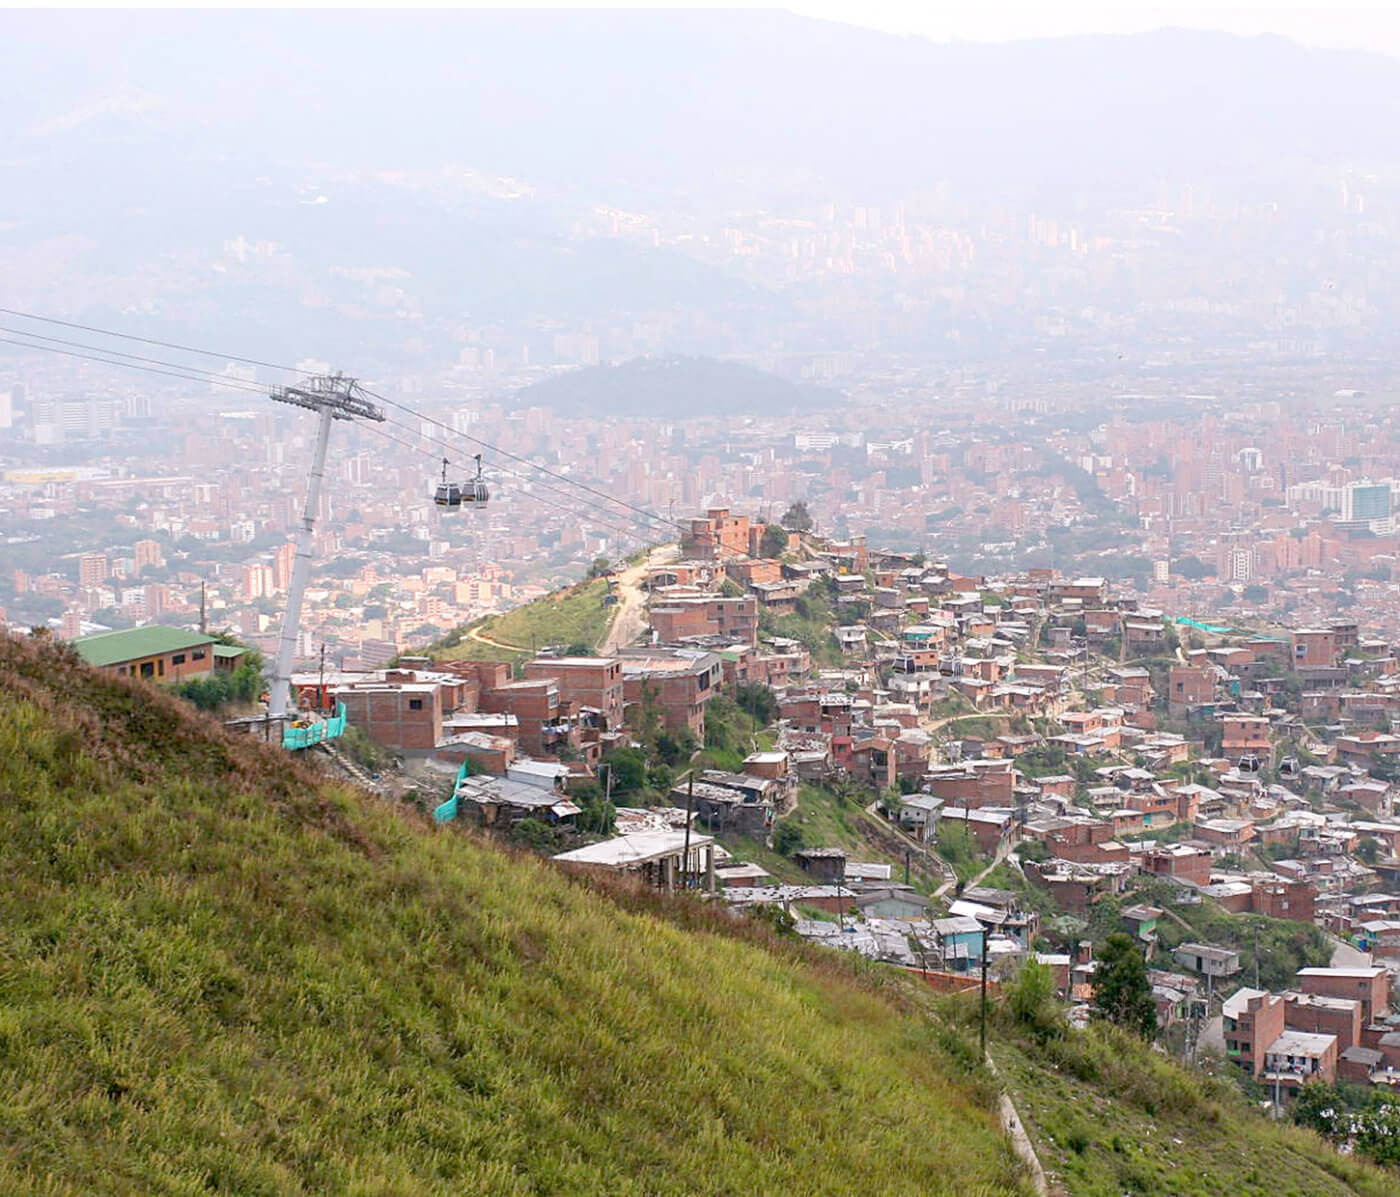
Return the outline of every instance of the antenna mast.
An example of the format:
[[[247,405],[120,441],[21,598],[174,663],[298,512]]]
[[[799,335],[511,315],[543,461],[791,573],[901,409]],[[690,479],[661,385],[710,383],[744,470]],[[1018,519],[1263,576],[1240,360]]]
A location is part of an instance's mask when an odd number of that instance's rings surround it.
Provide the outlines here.
[[[321,492],[331,424],[333,420],[363,419],[384,422],[384,412],[366,398],[356,379],[337,374],[312,376],[302,386],[278,386],[269,393],[272,400],[305,408],[318,414],[319,422],[312,466],[308,481],[302,525],[297,534],[295,555],[269,701],[269,716],[286,716],[291,704],[291,674],[299,628],[302,602],[310,571],[313,529]]]

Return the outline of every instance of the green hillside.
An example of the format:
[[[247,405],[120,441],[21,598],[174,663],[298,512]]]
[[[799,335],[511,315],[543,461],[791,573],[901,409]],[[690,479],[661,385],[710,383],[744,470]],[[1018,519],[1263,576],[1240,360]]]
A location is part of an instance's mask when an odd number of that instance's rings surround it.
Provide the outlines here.
[[[1003,1023],[991,1051],[1050,1177],[1074,1197],[1116,1197],[1128,1193],[1156,1197],[1342,1197],[1347,1194],[1400,1195],[1400,1176],[1340,1154],[1311,1131],[1267,1119],[1244,1099],[1227,1063],[1219,1062],[1219,1075],[1186,1068],[1140,1040],[1116,1029],[1097,1025],[1038,1045]]]
[[[918,1193],[997,1194],[1027,1191],[990,1110],[991,1090],[967,1065],[966,1039],[886,994],[879,976],[692,907],[607,893],[336,786],[255,742],[231,739],[168,696],[89,672],[62,650],[0,638],[0,1086],[0,1193],[30,1193]]]
[[[468,631],[454,634],[433,649],[433,655],[444,660],[489,660],[518,662],[528,659],[548,645],[585,644],[592,649],[603,640],[615,608],[604,603],[609,590],[606,581],[598,578],[567,587],[498,615],[490,616],[469,627]]]

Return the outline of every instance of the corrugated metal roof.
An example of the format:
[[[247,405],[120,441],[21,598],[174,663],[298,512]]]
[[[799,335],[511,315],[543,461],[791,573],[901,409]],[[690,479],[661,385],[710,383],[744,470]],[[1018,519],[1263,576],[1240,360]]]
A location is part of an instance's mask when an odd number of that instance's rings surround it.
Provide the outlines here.
[[[89,665],[101,667],[171,652],[214,644],[214,638],[206,634],[168,627],[149,626],[139,628],[99,633],[72,641],[72,646]]]

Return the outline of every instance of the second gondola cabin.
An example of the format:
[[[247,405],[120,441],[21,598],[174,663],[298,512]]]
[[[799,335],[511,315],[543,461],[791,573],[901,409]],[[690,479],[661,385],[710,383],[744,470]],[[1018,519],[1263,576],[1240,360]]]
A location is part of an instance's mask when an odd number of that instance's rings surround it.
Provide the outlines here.
[[[460,484],[448,480],[447,475],[449,461],[444,458],[442,464],[442,478],[435,491],[435,505],[455,510],[464,506],[475,509],[485,507],[489,500],[489,491],[482,476],[482,456],[478,454],[473,457],[476,463],[476,474],[474,478],[466,480]]]

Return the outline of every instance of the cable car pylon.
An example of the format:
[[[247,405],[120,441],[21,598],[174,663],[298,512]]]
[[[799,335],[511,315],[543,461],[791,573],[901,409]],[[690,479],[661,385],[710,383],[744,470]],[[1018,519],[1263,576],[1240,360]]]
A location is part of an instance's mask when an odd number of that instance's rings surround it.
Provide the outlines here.
[[[291,705],[291,675],[299,629],[302,603],[310,571],[314,525],[322,487],[331,425],[334,420],[360,419],[382,422],[386,419],[384,412],[367,398],[356,380],[337,374],[312,376],[301,385],[276,387],[269,393],[272,400],[308,409],[318,414],[319,422],[313,460],[308,482],[302,524],[297,534],[295,555],[267,711],[271,717],[285,717]]]

